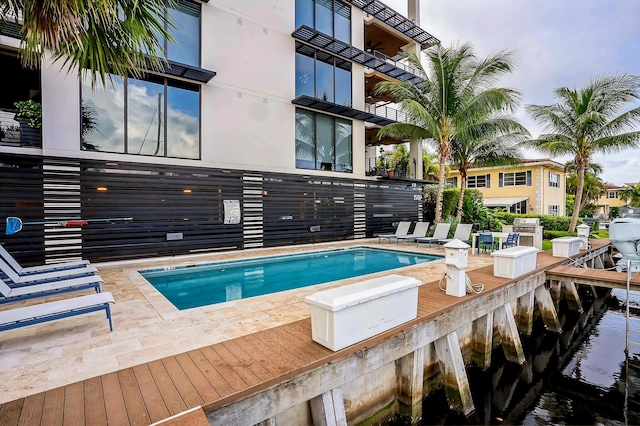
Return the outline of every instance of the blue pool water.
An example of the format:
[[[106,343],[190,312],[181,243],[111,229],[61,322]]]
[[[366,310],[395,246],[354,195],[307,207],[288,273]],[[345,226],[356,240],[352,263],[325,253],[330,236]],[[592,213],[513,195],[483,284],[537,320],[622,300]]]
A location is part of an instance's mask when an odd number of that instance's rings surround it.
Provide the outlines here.
[[[441,256],[420,254],[394,250],[356,247],[352,248],[320,251],[304,253],[181,267],[145,270],[140,272],[149,282],[180,310],[272,293],[389,270],[406,266],[429,262],[444,258]]]

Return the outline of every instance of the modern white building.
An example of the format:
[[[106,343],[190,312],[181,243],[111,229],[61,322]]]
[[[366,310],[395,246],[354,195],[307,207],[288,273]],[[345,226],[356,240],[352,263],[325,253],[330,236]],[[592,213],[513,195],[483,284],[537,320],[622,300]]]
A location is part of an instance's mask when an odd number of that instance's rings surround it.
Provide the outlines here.
[[[74,256],[102,260],[362,238],[391,230],[393,222],[422,218],[421,164],[420,144],[412,142],[413,164],[394,179],[369,176],[375,161],[377,129],[402,117],[385,98],[374,95],[373,86],[381,80],[421,81],[419,73],[401,61],[402,52],[420,52],[438,41],[414,23],[419,15],[417,0],[409,1],[409,18],[401,15],[378,0],[256,0],[203,2],[180,0],[168,12],[176,24],[175,44],[166,44],[168,63],[163,72],[149,72],[141,78],[114,76],[111,86],[92,88],[88,79],[62,69],[47,58],[37,72],[21,68],[19,58],[18,24],[2,26],[0,55],[6,87],[0,96],[0,217],[19,217],[25,223],[22,232],[1,236],[0,241],[27,260],[47,261]],[[16,118],[15,102],[31,99],[42,104],[42,128],[36,131]],[[79,219],[90,221],[83,227],[63,227],[53,223],[33,224],[29,222],[55,222]]]

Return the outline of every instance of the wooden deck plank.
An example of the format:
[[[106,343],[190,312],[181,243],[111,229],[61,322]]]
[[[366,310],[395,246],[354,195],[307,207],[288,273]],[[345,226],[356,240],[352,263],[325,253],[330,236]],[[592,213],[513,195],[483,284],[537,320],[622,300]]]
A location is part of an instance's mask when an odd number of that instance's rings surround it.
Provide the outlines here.
[[[265,334],[273,344],[281,346],[286,352],[289,355],[297,361],[300,365],[300,366],[308,364],[314,361],[315,357],[305,351],[303,347],[304,345],[300,339],[288,337],[282,333],[280,327],[277,329],[267,329]]]
[[[127,413],[129,424],[134,425],[148,425],[150,422],[149,414],[146,407],[137,381],[132,368],[128,368],[123,370],[119,370],[117,373]]]
[[[45,397],[43,407],[42,418],[41,423],[44,425],[50,426],[62,425],[64,415],[65,387],[60,387],[45,392]]]
[[[166,419],[158,424],[164,426],[209,426],[209,423],[205,414],[202,407],[195,407],[191,409],[174,417]]]
[[[0,405],[0,425],[14,425],[18,424],[19,419],[25,399],[21,397],[21,399],[16,400],[4,403],[5,404]]]
[[[235,370],[228,362],[222,359],[214,349],[212,346],[201,348],[200,352],[217,371],[231,387],[233,391],[238,391],[247,388],[249,385]]]
[[[86,424],[85,417],[84,390],[84,382],[77,382],[66,386],[64,393],[64,400],[63,404],[64,410],[63,409],[64,415],[63,424],[73,426]]]
[[[105,406],[105,398],[103,392],[102,377],[89,378],[83,382],[84,392],[85,421],[87,426],[95,426],[107,424],[107,418]]]
[[[240,336],[235,342],[238,345],[247,353],[252,355],[251,356],[273,376],[275,376],[286,373],[291,368],[282,361],[280,357],[272,353],[271,352],[270,348],[264,346],[261,342],[256,340],[252,335]]]
[[[223,363],[227,364],[248,386],[252,386],[258,384],[261,380],[231,352],[222,344],[217,344],[210,347],[213,350]]]
[[[216,401],[220,396],[209,382],[203,375],[198,368],[193,362],[187,353],[185,353],[174,356],[187,377],[199,394],[203,401]]]
[[[313,341],[311,334],[307,334],[300,331],[294,327],[282,327],[277,330],[285,339],[289,338],[300,343],[300,349],[310,356],[311,361],[324,357],[332,353],[332,351],[325,347]]]
[[[41,424],[42,414],[44,405],[45,393],[43,392],[37,394],[26,397],[24,403],[18,423],[19,426],[28,426],[37,425]]]
[[[235,339],[230,341],[222,342],[221,345],[231,353],[259,379],[264,382],[274,376],[262,365],[253,358],[249,353],[245,352],[241,346],[240,347]]]
[[[183,400],[188,407],[200,406],[203,405],[204,401],[196,389],[178,363],[175,357],[169,357],[162,360],[162,363]]]
[[[151,422],[156,422],[164,419],[170,416],[170,414],[164,403],[163,399],[151,374],[147,363],[142,365],[134,366],[133,371],[145,405],[149,414],[149,418]]]
[[[102,376],[102,390],[104,397],[106,418],[108,424],[123,425],[128,424],[128,419],[126,413],[126,408],[122,391],[121,390],[118,375],[114,372]]]
[[[189,351],[187,354],[193,364],[205,379],[209,385],[213,388],[217,395],[214,399],[218,399],[221,396],[225,396],[234,392],[231,385],[227,382],[207,359],[200,348],[200,350]]]
[[[160,359],[147,364],[165,404],[171,416],[183,412],[188,408],[166,370]]]
[[[278,355],[280,360],[284,362],[283,366],[289,370],[300,367],[306,364],[306,362],[300,360],[298,356],[291,353],[288,347],[288,343],[283,344],[273,339],[270,332],[269,334],[266,329],[265,331],[250,336],[264,346],[270,349],[271,352]]]

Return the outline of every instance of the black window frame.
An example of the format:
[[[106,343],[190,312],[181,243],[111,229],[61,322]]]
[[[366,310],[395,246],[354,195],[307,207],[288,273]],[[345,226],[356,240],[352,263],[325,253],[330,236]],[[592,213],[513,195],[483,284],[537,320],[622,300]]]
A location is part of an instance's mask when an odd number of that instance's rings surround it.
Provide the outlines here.
[[[332,29],[332,33],[328,35],[339,40],[348,44],[352,44],[352,35],[353,23],[351,9],[351,5],[342,1],[338,0],[329,0],[331,3],[331,8],[332,20],[331,25]],[[343,7],[349,10],[349,40],[343,40],[336,37],[336,22],[335,18],[336,10],[335,4],[338,3]],[[316,4],[318,0],[308,0],[312,5],[311,9],[313,13],[313,22],[312,29],[319,31],[317,27],[316,10]],[[296,28],[301,26],[306,24],[302,23],[295,22]]]
[[[314,95],[312,97],[316,99],[324,99],[316,97],[317,91],[317,81],[318,77],[317,66],[317,62],[320,61],[332,66],[333,72],[333,101],[325,100],[343,106],[352,107],[353,103],[353,67],[351,62],[344,59],[296,41],[295,48],[295,55],[299,54],[313,59],[314,63],[313,88]],[[336,68],[339,68],[349,72],[350,76],[349,95],[350,100],[348,105],[336,102],[337,98],[336,72]],[[331,64],[325,60],[317,58],[319,54],[323,57],[333,59]],[[299,94],[296,90],[295,95],[297,97],[305,94]],[[310,51],[313,51],[313,56],[309,56]]]
[[[298,157],[295,158],[296,163],[295,168],[301,170],[307,170],[330,171],[338,173],[353,173],[353,121],[343,118],[321,113],[307,109],[301,108],[296,108],[295,111],[296,115],[300,111],[313,116],[313,162],[314,168],[301,167],[297,165]],[[328,162],[322,162],[318,166],[317,147],[318,130],[317,119],[318,116],[328,117],[333,121],[333,157],[329,168],[327,168]],[[348,170],[337,170],[337,140],[336,135],[338,128],[336,124],[336,120],[349,123],[351,128],[351,142],[350,151],[351,163]]]

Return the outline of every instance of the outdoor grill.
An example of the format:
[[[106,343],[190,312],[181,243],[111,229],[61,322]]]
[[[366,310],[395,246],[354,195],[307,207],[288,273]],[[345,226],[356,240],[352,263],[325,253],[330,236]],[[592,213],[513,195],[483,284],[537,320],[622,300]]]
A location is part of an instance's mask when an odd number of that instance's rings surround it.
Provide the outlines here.
[[[538,218],[514,218],[513,227],[513,232],[524,233],[536,233],[536,228],[540,226]]]
[[[513,225],[503,225],[503,232],[515,232],[520,234],[519,238],[518,245],[523,246],[532,246],[541,250],[542,248],[543,227],[541,226],[538,218],[514,218],[514,222]]]

